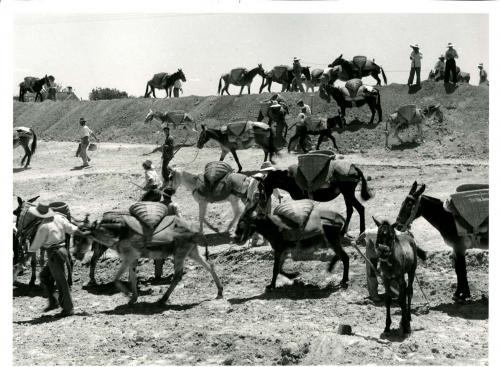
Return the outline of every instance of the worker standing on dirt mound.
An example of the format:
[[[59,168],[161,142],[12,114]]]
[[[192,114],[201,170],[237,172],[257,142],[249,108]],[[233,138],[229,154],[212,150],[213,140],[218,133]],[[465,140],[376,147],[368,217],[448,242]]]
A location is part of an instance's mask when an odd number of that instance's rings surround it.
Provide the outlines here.
[[[422,53],[419,50],[419,45],[417,44],[411,44],[410,46],[413,50],[410,55],[411,65],[410,73],[408,81],[408,86],[411,86],[413,84],[413,80],[416,73],[416,85],[420,87],[420,78],[421,64],[421,60],[423,57]]]
[[[145,160],[142,165],[144,169],[145,173],[145,185],[142,189],[147,192],[142,196],[141,201],[152,201],[159,202],[161,199],[161,194],[159,190],[160,186],[161,186],[161,182],[156,171],[155,170],[151,160]]]
[[[174,98],[178,98],[179,96],[179,92],[182,92],[182,84],[180,80],[181,79],[175,80],[173,90]]]
[[[478,64],[479,74],[479,85],[484,84],[490,85],[487,77],[487,73],[484,69],[483,67],[483,63],[479,63],[481,64]]]
[[[299,89],[301,93],[305,92],[301,81],[302,71],[302,67],[300,63],[300,59],[294,57],[293,62],[292,68],[292,72],[294,76],[294,78],[292,81],[292,86],[294,82],[295,83]]]
[[[445,53],[446,62],[445,67],[444,83],[449,83],[450,77],[450,72],[452,75],[452,83],[455,84],[457,83],[457,76],[458,78],[456,67],[456,63],[455,59],[458,58],[458,54],[456,50],[455,51],[454,46],[451,42],[447,45],[448,49]]]
[[[90,159],[87,154],[87,148],[88,150],[90,135],[99,143],[99,140],[90,128],[86,125],[86,121],[82,116],[79,121],[80,127],[79,129],[80,143],[76,156],[81,156],[83,163],[82,167],[88,167]]]
[[[162,166],[161,171],[163,182],[168,182],[168,166],[169,162],[173,159],[174,155],[174,141],[170,134],[170,130],[167,125],[163,129],[165,136],[165,141],[162,148]]]
[[[42,247],[46,250],[48,257],[48,261],[40,273],[40,278],[42,286],[47,294],[49,303],[43,312],[47,312],[61,306],[63,311],[58,315],[62,317],[69,316],[74,314],[74,308],[65,270],[70,261],[69,255],[65,246],[65,240],[66,234],[76,234],[84,237],[90,235],[90,232],[84,232],[79,230],[77,226],[73,225],[64,215],[55,212],[47,205],[40,204],[38,206],[30,208],[29,211],[32,215],[43,219],[29,248],[28,252],[36,252]],[[55,293],[54,281],[60,294],[57,301]]]

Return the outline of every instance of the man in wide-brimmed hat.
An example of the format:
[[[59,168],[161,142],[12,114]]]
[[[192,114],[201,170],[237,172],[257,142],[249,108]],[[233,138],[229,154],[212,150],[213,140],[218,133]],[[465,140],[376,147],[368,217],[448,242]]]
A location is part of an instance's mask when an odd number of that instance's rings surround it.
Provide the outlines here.
[[[145,192],[140,201],[155,201],[157,202],[161,200],[161,193],[159,189],[161,185],[161,181],[155,169],[151,160],[145,160],[142,164],[145,174],[145,184],[143,188]]]
[[[165,126],[163,129],[165,136],[165,140],[162,146],[162,159],[161,174],[164,182],[166,182],[168,178],[168,166],[170,162],[174,156],[174,144],[175,144],[173,139],[170,135],[170,130],[168,126]]]
[[[40,273],[41,284],[47,294],[49,305],[43,310],[46,312],[61,306],[63,310],[59,316],[69,316],[74,314],[74,308],[65,270],[70,261],[68,253],[65,244],[66,234],[77,234],[81,236],[88,236],[91,232],[84,232],[79,230],[77,226],[73,224],[63,215],[54,211],[47,205],[39,203],[38,206],[29,208],[29,213],[39,218],[43,219],[37,230],[37,232],[28,250],[30,252],[35,252],[43,247],[47,253],[48,261]],[[56,300],[54,281],[59,292],[59,296]]]
[[[410,86],[413,84],[413,80],[416,73],[416,85],[419,86],[420,84],[421,58],[422,60],[423,56],[421,52],[420,51],[419,44],[411,44],[412,51],[410,55],[411,65],[410,73],[407,85]]]
[[[479,63],[478,65],[479,73],[479,84],[489,84],[488,78],[487,77],[487,73],[485,69],[484,71],[483,63]]]
[[[90,135],[99,143],[99,140],[90,128],[86,125],[86,121],[82,116],[79,121],[80,127],[78,131],[80,139],[80,143],[77,152],[76,157],[81,156],[83,163],[82,167],[88,167],[90,159],[87,154],[87,148],[88,150]]]
[[[444,83],[449,83],[450,77],[450,72],[452,75],[452,83],[456,84],[457,82],[458,76],[456,68],[456,63],[455,59],[459,58],[458,57],[458,54],[454,47],[453,43],[449,42],[447,46],[447,49],[445,53],[446,64],[445,65]]]
[[[292,79],[291,85],[295,85],[299,88],[300,92],[304,93],[305,91],[302,85],[301,77],[302,75],[302,67],[300,63],[300,59],[296,57],[294,57],[292,67],[292,73],[294,76],[293,81]]]

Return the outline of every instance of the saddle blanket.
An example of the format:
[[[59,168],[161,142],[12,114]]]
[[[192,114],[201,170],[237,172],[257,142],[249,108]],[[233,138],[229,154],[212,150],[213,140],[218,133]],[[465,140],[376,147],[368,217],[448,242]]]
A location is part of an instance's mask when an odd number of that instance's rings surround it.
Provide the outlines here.
[[[283,237],[286,240],[295,242],[308,239],[319,236],[323,237],[323,225],[335,225],[341,228],[345,222],[344,218],[339,214],[330,210],[326,210],[317,208],[312,200],[305,199],[303,200],[291,201],[278,205],[269,217],[275,225],[279,227]]]
[[[247,71],[247,69],[245,68],[239,67],[241,68],[235,68],[231,70],[230,74],[230,78],[232,82],[239,82],[240,80]]]
[[[281,80],[285,78],[288,72],[288,71],[292,70],[290,66],[282,65],[278,65],[280,66],[275,66],[273,69],[273,74],[276,80]]]
[[[489,204],[489,189],[482,189],[478,190],[475,190],[459,192],[452,194],[448,200],[446,200],[444,205],[445,209],[454,215],[458,233],[460,234],[475,233],[483,233],[488,232]]]
[[[168,111],[166,115],[167,121],[171,122],[174,124],[180,124],[184,121],[186,114],[184,110],[176,110],[172,111]],[[162,127],[163,129],[163,124]]]
[[[24,80],[24,87],[28,89],[32,89],[32,88],[36,82],[40,80],[39,78],[35,77],[25,77]]]

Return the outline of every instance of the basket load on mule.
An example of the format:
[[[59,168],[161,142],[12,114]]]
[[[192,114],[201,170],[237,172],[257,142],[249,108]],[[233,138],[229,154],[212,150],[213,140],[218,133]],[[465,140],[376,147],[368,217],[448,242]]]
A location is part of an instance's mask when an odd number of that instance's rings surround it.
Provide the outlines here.
[[[230,143],[235,143],[238,149],[245,149],[249,148],[253,146],[255,142],[255,135],[260,135],[269,138],[269,127],[266,123],[247,121],[240,121],[236,122],[233,122],[222,126],[221,131],[226,134]]]
[[[278,205],[272,214],[258,215],[254,213],[257,203],[253,206],[247,208],[239,220],[235,234],[235,241],[239,244],[243,244],[256,232],[262,235],[271,245],[274,251],[274,263],[272,281],[266,288],[271,289],[275,288],[278,274],[281,274],[290,279],[295,278],[298,274],[286,273],[282,268],[284,260],[289,253],[292,257],[313,252],[319,248],[333,248],[335,255],[327,268],[331,272],[334,266],[339,259],[343,261],[343,274],[341,286],[347,288],[349,264],[349,259],[342,247],[341,242],[342,236],[341,232],[346,220],[339,214],[331,210],[321,209],[311,200],[306,200],[291,201]]]
[[[376,94],[376,88],[366,85],[362,83],[361,79],[351,79],[346,82],[344,87],[339,87],[347,101],[360,100],[364,99],[367,96]]]
[[[137,202],[130,206],[128,212],[106,212],[100,221],[92,224],[85,222],[79,227],[91,232],[90,239],[117,251],[122,261],[121,266],[114,279],[116,285],[125,295],[129,293],[120,280],[121,275],[130,268],[130,280],[132,293],[129,303],[135,303],[138,297],[137,284],[137,276],[135,268],[139,258],[164,259],[172,254],[174,258],[174,277],[165,294],[159,299],[157,303],[165,303],[183,276],[184,260],[188,257],[196,261],[211,273],[218,289],[217,298],[222,297],[222,286],[215,272],[213,265],[204,260],[199,253],[198,244],[207,244],[202,234],[197,232],[194,224],[174,215],[167,215],[167,206],[156,202]],[[74,256],[79,260],[83,259],[84,255],[90,248],[90,241],[85,238],[75,236]]]

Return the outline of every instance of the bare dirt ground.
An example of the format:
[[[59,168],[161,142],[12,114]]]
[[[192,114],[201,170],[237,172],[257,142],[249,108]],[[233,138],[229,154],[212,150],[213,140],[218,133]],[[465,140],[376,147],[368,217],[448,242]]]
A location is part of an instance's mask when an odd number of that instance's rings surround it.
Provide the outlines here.
[[[403,339],[396,330],[387,338],[380,337],[384,328],[385,306],[374,304],[367,299],[364,262],[351,246],[346,248],[351,260],[349,289],[340,291],[337,286],[341,277],[340,263],[331,274],[326,272],[327,262],[286,260],[285,268],[300,272],[301,276],[294,282],[278,277],[278,290],[266,291],[272,272],[272,250],[267,246],[252,248],[217,242],[210,247],[210,255],[224,286],[224,300],[215,300],[216,288],[208,273],[188,260],[184,277],[166,307],[157,307],[152,304],[166,289],[170,281],[171,263],[167,261],[162,282],[148,280],[153,274],[153,263],[145,260],[139,267],[141,292],[138,304],[128,307],[126,298],[110,283],[119,263],[115,255],[110,253],[104,256],[97,269],[98,287],[86,287],[89,269],[78,262],[75,267],[73,293],[76,316],[60,319],[40,312],[47,305],[40,287],[28,288],[30,268],[13,289],[13,352],[15,365],[56,364],[116,365],[121,364],[199,365],[216,364],[232,365],[345,364],[488,365],[488,252],[470,251],[467,257],[468,275],[473,298],[465,305],[454,304],[451,299],[456,282],[456,277],[449,258],[451,252],[438,233],[422,218],[413,224],[413,231],[419,245],[428,252],[429,260],[419,263],[417,275],[430,303],[428,308],[417,283],[415,287],[412,322],[413,334]],[[27,198],[41,194],[41,202],[66,201],[75,217],[81,218],[87,213],[97,220],[104,211],[126,208],[140,197],[140,192],[130,181],[141,184],[143,153],[151,151],[152,145],[102,143],[92,157],[93,167],[83,170],[71,170],[82,162],[74,157],[75,143],[41,142],[29,170],[14,169],[14,194]],[[373,226],[371,215],[394,220],[402,202],[414,180],[427,184],[426,194],[444,199],[460,184],[471,182],[488,182],[487,144],[485,155],[472,159],[464,153],[450,158],[427,149],[387,152],[377,148],[344,155],[344,159],[354,161],[371,180],[367,183],[377,196],[365,203],[368,228]],[[200,172],[207,162],[218,159],[219,149],[203,149],[193,163],[196,149],[185,148],[175,158],[173,163],[192,172]],[[227,203],[209,205],[209,221],[222,229],[230,220],[232,213]],[[184,216],[197,221],[197,207],[189,192],[182,188],[175,195]],[[262,151],[251,149],[238,153],[245,170],[257,170],[262,160]],[[351,324],[354,334],[348,336],[335,334],[339,324]],[[278,161],[278,166],[284,167],[296,161],[296,156],[285,154]],[[343,199],[325,204],[345,215]],[[359,220],[355,211],[350,229],[354,235],[359,232]],[[398,327],[400,316],[399,307],[393,307],[393,329]],[[14,151],[14,167],[19,167],[20,151]],[[159,167],[159,154],[153,156],[154,163]]]

